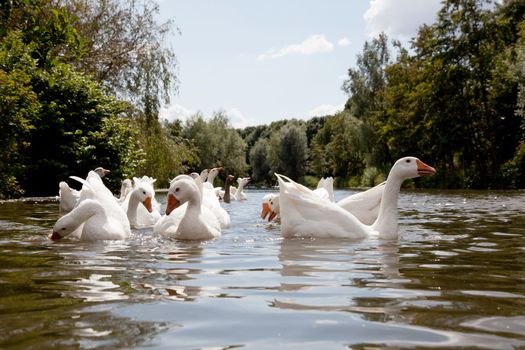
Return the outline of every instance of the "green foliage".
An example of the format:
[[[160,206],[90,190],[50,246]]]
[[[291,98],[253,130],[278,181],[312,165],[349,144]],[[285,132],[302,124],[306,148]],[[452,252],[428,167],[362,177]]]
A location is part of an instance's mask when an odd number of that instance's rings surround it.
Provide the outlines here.
[[[314,171],[320,174],[345,178],[362,173],[364,166],[364,149],[365,145],[364,122],[354,117],[347,110],[329,118],[313,139],[312,144],[311,160]]]
[[[26,141],[34,127],[41,107],[36,94],[32,91],[31,82],[31,75],[36,71],[36,61],[30,57],[31,48],[23,44],[19,35],[15,33],[9,33],[0,46],[0,137],[1,141],[0,146],[0,198],[21,196],[24,192],[19,183],[18,179],[23,172],[26,160],[23,156],[25,149],[31,145]]]
[[[130,124],[124,120],[117,120],[126,111],[126,105],[105,94],[98,84],[66,64],[55,64],[50,70],[42,72],[33,78],[33,85],[42,106],[39,119],[29,139],[31,145],[27,153],[28,160],[27,173],[22,182],[29,193],[33,195],[42,195],[56,192],[57,183],[71,175],[85,176],[88,171],[100,166],[110,169],[117,175],[128,173],[140,163],[142,155]],[[120,184],[114,183],[115,189]]]
[[[93,75],[94,79],[101,82],[113,93],[131,102],[145,114],[152,113],[157,117],[159,107],[164,102],[169,102],[170,94],[177,91],[178,81],[175,74],[177,62],[174,52],[165,45],[167,35],[171,33],[172,21],[159,22],[159,5],[156,1],[118,0],[92,1],[77,0],[53,0],[65,8],[78,19],[71,24],[83,39],[83,55],[78,60],[68,61],[88,74]]]
[[[205,168],[210,168],[220,166],[225,167],[224,174],[234,174],[243,175],[246,169],[245,142],[237,131],[230,126],[228,118],[223,112],[216,112],[210,120],[206,121],[201,114],[196,114],[186,121],[184,128],[184,137],[188,139],[195,148],[197,156],[197,160],[194,165],[194,169],[199,171]]]
[[[269,145],[268,144],[268,140],[264,138],[260,138],[251,149],[249,155],[249,160],[252,167],[251,178],[252,176],[252,183],[259,183],[268,181],[270,182],[272,181],[270,172],[270,168],[267,157]]]
[[[295,123],[288,123],[271,136],[269,141],[268,162],[272,171],[286,175],[293,179],[297,179],[304,174],[306,169],[305,164],[308,154],[306,131],[303,125]]]

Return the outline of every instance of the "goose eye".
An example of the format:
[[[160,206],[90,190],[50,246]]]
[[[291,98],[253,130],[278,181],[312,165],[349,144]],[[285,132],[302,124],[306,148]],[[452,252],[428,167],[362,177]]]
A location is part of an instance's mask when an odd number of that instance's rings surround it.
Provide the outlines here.
[[[60,230],[65,231],[66,229],[66,227],[64,227]]]
[[[412,160],[408,159],[407,158],[406,163],[410,163],[411,161]]]
[[[146,192],[145,191],[141,192],[145,195],[146,195]]]
[[[176,187],[175,192],[178,192],[179,190],[179,188],[177,188]]]

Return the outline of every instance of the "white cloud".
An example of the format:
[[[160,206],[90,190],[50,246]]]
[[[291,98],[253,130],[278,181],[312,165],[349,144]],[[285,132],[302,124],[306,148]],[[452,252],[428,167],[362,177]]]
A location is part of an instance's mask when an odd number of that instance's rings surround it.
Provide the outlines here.
[[[323,104],[316,107],[306,114],[310,117],[322,116],[333,115],[340,111],[344,110],[344,106],[343,104],[339,105]]]
[[[346,46],[350,45],[350,40],[346,37],[342,37],[344,38],[339,39],[337,43],[338,43],[339,46]]]
[[[441,0],[370,0],[369,7],[363,16],[366,22],[371,36],[376,37],[380,32],[384,32],[392,38],[401,39],[409,39],[416,36],[419,26],[425,23],[430,24],[435,22],[437,12],[441,7]]]
[[[229,118],[231,123],[234,128],[244,128],[255,124],[255,121],[253,119],[245,117],[241,112],[240,110],[234,107],[227,110],[225,113]]]
[[[309,37],[302,42],[298,44],[292,44],[288,46],[278,49],[273,48],[269,50],[265,53],[258,56],[256,61],[263,61],[269,59],[274,59],[282,57],[287,55],[294,54],[310,55],[318,53],[329,52],[333,50],[334,44],[326,39],[325,35],[321,34],[317,34]]]
[[[177,119],[184,121],[188,119],[191,116],[197,113],[197,111],[189,109],[183,106],[178,104],[173,104],[175,105],[170,105],[166,107],[161,108],[159,113],[161,119],[166,119],[171,122]]]

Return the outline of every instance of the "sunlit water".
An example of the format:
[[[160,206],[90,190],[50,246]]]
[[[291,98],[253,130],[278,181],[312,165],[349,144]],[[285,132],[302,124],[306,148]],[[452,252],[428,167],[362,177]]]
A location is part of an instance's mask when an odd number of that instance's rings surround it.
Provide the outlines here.
[[[400,237],[397,241],[324,239],[282,239],[277,225],[270,226],[260,219],[262,191],[247,191],[248,201],[224,204],[234,224],[219,239],[205,242],[183,242],[165,239],[153,234],[151,229],[136,230],[128,241],[88,243],[67,239],[57,242],[48,241],[47,236],[58,215],[58,203],[0,203],[0,349],[109,349],[128,348],[151,349],[321,349],[438,348],[525,349],[525,192],[441,192],[403,191],[400,198]],[[336,191],[337,198],[342,198],[352,191]]]

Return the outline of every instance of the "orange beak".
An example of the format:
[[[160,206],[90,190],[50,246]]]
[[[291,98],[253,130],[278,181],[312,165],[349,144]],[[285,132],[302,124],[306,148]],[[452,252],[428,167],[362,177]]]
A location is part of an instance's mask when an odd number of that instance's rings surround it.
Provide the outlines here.
[[[416,159],[416,160],[418,175],[422,177],[432,175],[436,173],[436,169],[426,164],[418,159]]]
[[[60,240],[63,237],[57,232],[53,232],[49,237],[51,240],[56,241]]]
[[[268,203],[263,203],[262,206],[261,218],[264,219],[265,219],[269,212],[271,211]]]
[[[180,203],[176,197],[172,194],[168,194],[167,200],[166,215],[168,215],[176,208],[180,206]]]
[[[277,213],[273,211],[272,212],[271,210],[270,215],[268,219],[268,222],[270,222],[276,217]]]
[[[147,197],[142,203],[150,213],[153,211],[152,206],[151,197]]]

